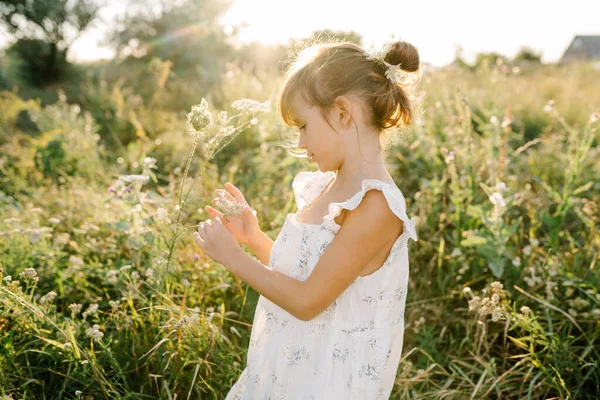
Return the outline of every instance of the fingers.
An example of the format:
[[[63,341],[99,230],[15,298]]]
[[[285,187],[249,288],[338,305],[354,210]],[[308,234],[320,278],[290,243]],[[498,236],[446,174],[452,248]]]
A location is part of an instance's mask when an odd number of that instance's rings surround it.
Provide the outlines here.
[[[224,214],[215,209],[210,206],[205,206],[205,210],[211,215],[214,217],[224,218],[223,217]],[[214,199],[213,202],[215,202]]]
[[[217,195],[221,194],[229,201],[236,201],[234,197],[229,193],[226,190],[218,189],[213,192]],[[213,199],[213,203],[220,199],[216,198],[218,199]]]
[[[230,182],[228,182],[224,185],[226,189],[232,193],[236,201],[241,202],[247,204],[246,200],[244,196],[240,190]]]

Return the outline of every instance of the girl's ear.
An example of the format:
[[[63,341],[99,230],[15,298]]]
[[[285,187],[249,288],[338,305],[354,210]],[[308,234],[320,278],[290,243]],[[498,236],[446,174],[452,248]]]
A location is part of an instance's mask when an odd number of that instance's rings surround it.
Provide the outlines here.
[[[347,128],[351,126],[352,122],[352,118],[351,114],[352,110],[352,104],[346,96],[338,96],[335,101],[335,105],[334,109],[336,122],[342,126],[343,128]]]

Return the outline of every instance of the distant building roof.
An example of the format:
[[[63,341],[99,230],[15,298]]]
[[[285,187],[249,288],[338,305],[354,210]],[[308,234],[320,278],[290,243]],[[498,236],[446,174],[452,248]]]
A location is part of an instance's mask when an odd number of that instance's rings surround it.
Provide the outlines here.
[[[573,40],[559,61],[561,63],[567,63],[573,61],[589,60],[600,59],[600,35],[587,36],[577,35]]]

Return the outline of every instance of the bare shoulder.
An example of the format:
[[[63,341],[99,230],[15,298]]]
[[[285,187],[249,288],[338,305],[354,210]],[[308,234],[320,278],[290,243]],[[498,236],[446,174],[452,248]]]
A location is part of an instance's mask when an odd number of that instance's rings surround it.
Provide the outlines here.
[[[390,208],[388,201],[382,191],[375,189],[371,189],[365,193],[363,198],[357,207],[352,210],[344,209],[343,220],[344,224],[348,227],[355,227],[358,229],[367,225],[374,225],[376,235],[383,239],[396,236],[403,231],[403,223]]]

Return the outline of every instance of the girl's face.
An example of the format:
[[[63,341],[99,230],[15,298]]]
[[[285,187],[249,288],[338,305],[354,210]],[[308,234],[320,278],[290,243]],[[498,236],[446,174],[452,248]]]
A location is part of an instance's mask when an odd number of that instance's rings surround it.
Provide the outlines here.
[[[343,136],[332,128],[323,117],[319,108],[306,104],[305,100],[297,92],[292,98],[292,114],[299,130],[299,138],[298,147],[306,150],[307,154],[318,166],[321,171],[336,171],[343,160],[343,154],[344,144],[342,140]],[[331,123],[335,127],[334,118],[330,118]]]

